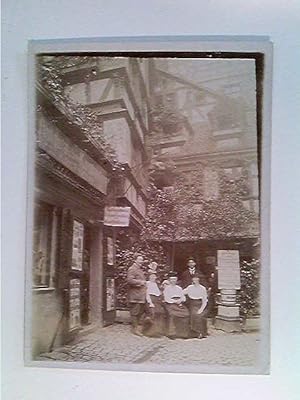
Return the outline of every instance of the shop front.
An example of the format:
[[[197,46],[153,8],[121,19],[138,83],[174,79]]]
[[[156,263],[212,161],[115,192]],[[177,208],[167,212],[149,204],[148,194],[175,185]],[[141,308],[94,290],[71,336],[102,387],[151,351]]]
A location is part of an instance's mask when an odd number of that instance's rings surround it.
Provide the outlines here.
[[[50,175],[45,168],[39,168],[36,177],[33,234],[32,305],[31,315],[32,351],[33,356],[50,351],[54,348],[69,341],[86,329],[92,329],[97,326],[103,325],[106,308],[104,282],[106,278],[107,265],[111,264],[113,259],[114,244],[112,236],[104,229],[103,222],[105,195],[95,190],[77,177],[71,182],[65,174],[64,179],[58,179],[53,172],[54,163],[52,162]],[[60,165],[60,175],[63,171],[70,176],[69,172]],[[109,309],[113,309],[113,297],[111,294]],[[113,282],[109,282],[109,288],[112,293]],[[42,166],[45,167],[45,159]]]

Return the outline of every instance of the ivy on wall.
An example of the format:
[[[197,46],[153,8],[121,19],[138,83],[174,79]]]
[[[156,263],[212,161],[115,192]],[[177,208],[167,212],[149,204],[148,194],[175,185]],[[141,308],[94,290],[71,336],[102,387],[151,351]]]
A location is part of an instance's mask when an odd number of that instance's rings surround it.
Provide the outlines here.
[[[116,270],[115,279],[117,290],[117,307],[122,309],[127,307],[127,293],[128,289],[126,280],[128,268],[132,265],[137,255],[138,254],[142,255],[144,259],[143,269],[147,277],[147,270],[150,262],[154,261],[158,263],[158,279],[160,280],[164,279],[169,269],[167,262],[167,255],[165,250],[159,242],[151,243],[144,239],[143,235],[137,235],[135,236],[130,232],[125,229],[119,233],[116,245]]]
[[[149,191],[149,202],[144,234],[149,239],[171,241],[187,241],[211,238],[216,239],[221,239],[233,237],[246,237],[258,235],[258,214],[245,208],[243,204],[244,197],[247,193],[247,182],[246,177],[242,175],[239,179],[234,180],[228,179],[221,169],[215,168],[218,174],[218,192],[215,198],[206,198],[203,181],[203,172],[205,165],[197,171],[191,172],[186,176],[177,176],[171,190],[158,189],[154,184]]]
[[[104,135],[101,122],[97,113],[92,110],[87,106],[73,100],[69,95],[68,91],[72,90],[72,86],[65,82],[64,75],[68,70],[73,69],[80,70],[81,67],[88,68],[88,71],[83,81],[87,86],[93,74],[97,74],[98,70],[97,66],[98,58],[89,56],[38,56],[37,61],[38,81],[46,92],[55,106],[67,117],[70,123],[74,124],[80,128],[87,141],[93,143],[104,155],[116,169],[120,168],[115,151],[107,141]],[[38,111],[43,111],[47,113],[47,110],[43,110],[38,105]],[[53,117],[48,115],[50,119]],[[68,92],[66,89],[67,84]]]
[[[158,104],[153,107],[151,111],[151,115],[153,123],[153,128],[155,132],[160,132],[168,136],[174,136],[182,129],[184,118],[178,111],[171,107],[169,107],[163,104]]]
[[[240,271],[241,275],[240,305],[240,310],[241,316],[245,318],[259,314],[259,288],[260,265],[259,260],[255,259],[250,260],[252,261],[244,261],[241,263],[241,267]]]

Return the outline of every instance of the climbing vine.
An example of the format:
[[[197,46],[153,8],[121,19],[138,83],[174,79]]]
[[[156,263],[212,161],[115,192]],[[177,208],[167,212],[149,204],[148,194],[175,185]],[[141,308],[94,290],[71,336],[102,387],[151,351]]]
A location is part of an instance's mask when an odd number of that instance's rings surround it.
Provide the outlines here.
[[[127,287],[126,278],[128,269],[133,263],[137,254],[143,255],[144,263],[143,268],[146,274],[150,262],[154,261],[158,263],[158,279],[162,281],[169,269],[167,261],[167,253],[160,243],[150,243],[142,236],[136,236],[134,240],[132,235],[124,229],[119,234],[116,246],[116,268],[115,279],[117,290],[117,308],[125,308],[128,306],[127,301]]]
[[[259,260],[255,259],[250,260],[252,261],[243,261],[241,264],[241,279],[240,302],[240,310],[241,316],[245,318],[248,317],[259,314],[259,287],[260,265]]]
[[[235,180],[229,179],[218,169],[218,189],[216,197],[206,198],[203,171],[205,166],[197,171],[191,172],[186,176],[177,176],[171,190],[158,189],[154,184],[149,191],[149,202],[144,234],[149,239],[164,240],[189,241],[207,238],[222,239],[230,237],[243,237],[252,236],[258,233],[258,214],[245,208],[242,201],[247,193],[247,178],[243,176]]]
[[[79,103],[72,99],[69,93],[72,87],[68,82],[65,82],[65,72],[71,69],[84,67],[88,71],[85,77],[84,82],[88,84],[92,76],[98,73],[97,63],[98,61],[97,57],[85,56],[72,56],[60,55],[58,56],[38,56],[37,68],[38,78],[38,82],[50,98],[53,103],[68,119],[70,123],[74,124],[80,128],[87,141],[94,144],[99,149],[115,168],[120,168],[114,150],[104,137],[101,121],[97,113],[88,107]],[[38,105],[38,111],[43,112],[47,114],[47,110]],[[54,119],[50,114],[48,117]]]

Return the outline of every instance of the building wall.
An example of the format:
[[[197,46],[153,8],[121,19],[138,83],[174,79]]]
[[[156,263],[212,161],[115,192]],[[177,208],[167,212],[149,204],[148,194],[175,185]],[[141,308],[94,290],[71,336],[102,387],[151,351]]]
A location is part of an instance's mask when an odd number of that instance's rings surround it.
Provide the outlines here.
[[[195,137],[203,133],[195,126],[199,123],[209,123],[212,129],[212,133],[215,137],[217,150],[224,151],[229,149],[257,147],[256,117],[256,85],[255,64],[254,60],[177,60],[161,60],[155,64],[159,70],[171,74],[167,80],[165,74],[159,75],[158,88],[161,96],[168,97],[172,93],[177,110],[187,116],[194,129]],[[228,141],[221,139],[219,133],[223,136],[228,136]],[[239,131],[233,132],[234,125],[238,126]],[[180,84],[176,78],[182,79]],[[189,83],[195,85],[193,88]],[[236,138],[231,139],[234,134]]]
[[[121,118],[106,120],[103,123],[103,130],[104,136],[111,145],[115,151],[118,159],[121,163],[128,164],[131,168],[132,164],[132,144],[131,133],[127,122],[125,118]]]
[[[113,318],[113,313],[107,314],[104,309],[106,300],[105,281],[108,274],[113,274],[113,267],[106,265],[105,257],[107,244],[107,234],[103,224],[104,207],[109,196],[110,187],[109,182],[110,174],[92,158],[87,153],[84,149],[78,146],[73,138],[57,127],[50,110],[43,108],[37,115],[37,136],[40,158],[46,160],[37,164],[36,177],[36,200],[48,204],[58,210],[62,223],[64,212],[71,216],[67,225],[58,227],[60,236],[57,242],[57,260],[51,261],[53,268],[49,287],[34,288],[32,292],[32,349],[33,357],[50,350],[51,344],[56,333],[54,348],[69,340],[68,314],[69,286],[70,279],[76,277],[77,272],[71,269],[72,259],[73,233],[71,220],[75,218],[87,226],[90,233],[89,252],[89,323],[102,326]],[[132,93],[120,79],[112,75],[110,78],[90,80],[67,85],[66,92],[71,98],[82,105],[99,104],[105,101],[108,107],[96,109],[104,117],[99,122],[102,126],[104,137],[116,153],[117,162],[128,165],[129,172],[124,179],[126,192],[123,198],[137,210],[137,218],[145,217],[146,207],[145,198],[140,194],[146,185],[146,177],[143,170],[145,158],[144,145],[144,128],[137,115],[136,105],[146,126],[147,114],[145,94],[141,80],[148,70],[145,65],[143,72],[137,71],[138,63],[133,69],[127,60],[112,60],[103,57],[98,64],[100,73],[104,70],[106,78],[116,68],[125,67],[129,77]],[[131,94],[135,95],[135,106]],[[119,107],[125,103],[125,109]],[[118,118],[114,118],[118,112]]]
[[[63,327],[64,321],[61,320],[63,311],[63,306],[62,299],[57,290],[53,289],[39,289],[33,290],[32,299],[32,356],[34,358],[43,352],[49,352],[51,344],[57,331],[57,336],[55,341],[55,345],[58,346],[64,342]]]
[[[108,180],[106,171],[74,143],[42,114],[40,112],[38,122],[38,132],[37,137],[39,141],[39,147],[56,160],[66,167],[75,174],[82,178],[96,189],[103,193],[106,193]]]

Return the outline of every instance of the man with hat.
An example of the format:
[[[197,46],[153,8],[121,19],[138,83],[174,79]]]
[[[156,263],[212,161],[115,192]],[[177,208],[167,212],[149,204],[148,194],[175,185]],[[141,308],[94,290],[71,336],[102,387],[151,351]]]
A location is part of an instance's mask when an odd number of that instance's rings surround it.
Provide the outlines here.
[[[132,333],[139,336],[142,336],[142,332],[139,329],[139,324],[141,323],[141,319],[145,311],[146,297],[146,280],[145,275],[142,269],[143,260],[143,256],[138,254],[135,261],[132,266],[128,270],[127,274],[128,294],[128,300],[131,318],[132,326]]]
[[[197,274],[199,278],[200,284],[206,287],[207,287],[207,281],[205,276],[200,270],[196,268],[196,264],[193,258],[191,256],[188,260],[187,264],[187,268],[182,274],[180,283],[182,288],[186,288],[188,286],[192,284],[192,281],[195,274]]]

